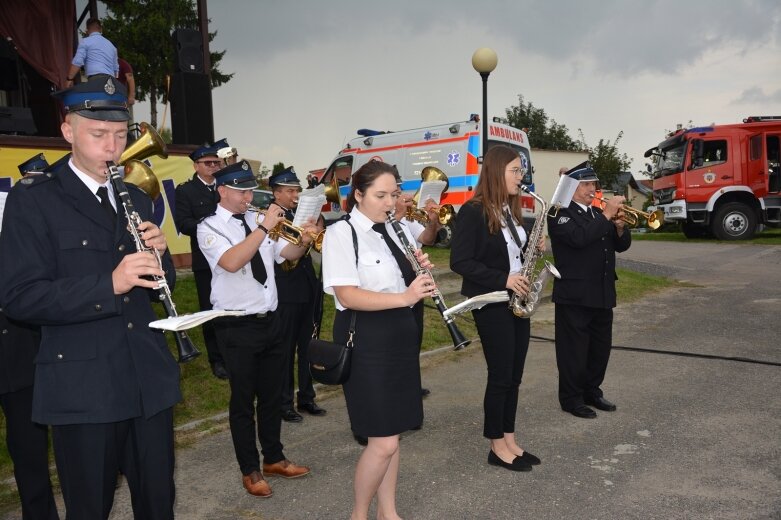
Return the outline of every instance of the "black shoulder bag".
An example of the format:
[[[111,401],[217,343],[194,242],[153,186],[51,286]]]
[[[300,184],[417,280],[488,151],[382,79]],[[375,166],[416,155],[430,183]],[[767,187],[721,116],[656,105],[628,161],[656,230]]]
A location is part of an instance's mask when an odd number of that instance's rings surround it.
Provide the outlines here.
[[[319,327],[315,324],[313,335],[308,347],[308,357],[310,373],[313,379],[323,384],[332,385],[341,385],[349,379],[353,345],[353,337],[355,333],[356,312],[352,311],[347,344],[342,344],[319,339]],[[358,246],[356,233],[352,225],[347,221],[351,228],[357,267],[358,257]]]

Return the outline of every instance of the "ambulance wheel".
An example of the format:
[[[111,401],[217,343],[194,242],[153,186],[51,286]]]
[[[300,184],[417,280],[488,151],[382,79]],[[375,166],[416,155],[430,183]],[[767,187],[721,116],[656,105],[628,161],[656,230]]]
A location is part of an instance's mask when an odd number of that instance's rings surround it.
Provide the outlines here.
[[[713,233],[719,240],[747,240],[752,238],[757,228],[758,220],[755,210],[747,205],[740,202],[729,202],[719,207],[714,213],[711,224]]]
[[[442,226],[438,232],[435,247],[446,248],[450,247],[451,242],[453,234],[452,223]]]

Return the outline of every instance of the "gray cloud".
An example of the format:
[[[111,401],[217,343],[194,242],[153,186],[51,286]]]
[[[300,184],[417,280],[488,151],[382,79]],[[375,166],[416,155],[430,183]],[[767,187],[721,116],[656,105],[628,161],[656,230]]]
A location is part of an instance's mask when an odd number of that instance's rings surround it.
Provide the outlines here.
[[[731,102],[732,105],[769,103],[781,103],[781,89],[765,93],[764,89],[758,86],[754,86],[743,91],[740,96]]]

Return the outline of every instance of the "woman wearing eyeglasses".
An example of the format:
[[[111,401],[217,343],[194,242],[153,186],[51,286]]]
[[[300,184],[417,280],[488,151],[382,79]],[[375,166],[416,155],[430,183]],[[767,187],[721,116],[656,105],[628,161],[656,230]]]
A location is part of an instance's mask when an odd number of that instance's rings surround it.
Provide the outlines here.
[[[524,172],[518,152],[506,146],[494,146],[485,154],[480,177],[473,198],[460,209],[451,246],[450,268],[463,277],[461,294],[470,297],[503,289],[523,295],[528,293],[529,281],[520,274],[523,263],[523,253],[527,245],[527,234],[521,225],[522,219],[520,185]],[[541,460],[520,447],[515,437],[515,424],[519,390],[529,343],[530,320],[516,317],[504,301],[472,311],[488,368],[488,375],[484,398],[484,422],[483,435],[491,441],[487,463],[513,471],[528,471]]]

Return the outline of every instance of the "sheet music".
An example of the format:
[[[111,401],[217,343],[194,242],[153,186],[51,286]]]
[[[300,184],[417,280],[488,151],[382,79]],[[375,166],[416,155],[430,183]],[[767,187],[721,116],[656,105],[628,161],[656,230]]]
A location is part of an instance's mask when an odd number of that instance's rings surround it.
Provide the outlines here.
[[[169,331],[180,331],[190,329],[214,318],[222,316],[239,316],[244,315],[247,311],[239,310],[207,310],[194,313],[177,316],[154,321],[149,323],[149,327]]]
[[[0,192],[0,231],[2,231],[2,225],[4,210],[6,199],[9,193],[5,192]]]
[[[316,187],[302,191],[299,197],[298,205],[296,209],[293,225],[300,227],[310,219],[316,222],[320,215],[322,207],[326,202],[325,187],[323,184],[318,184]]]
[[[426,202],[430,199],[434,201],[438,206],[440,203],[442,193],[447,185],[446,181],[440,180],[434,180],[432,181],[425,181],[421,183],[420,190],[420,194],[417,207],[419,209],[425,208]]]
[[[501,290],[479,295],[466,300],[447,309],[443,314],[445,318],[463,313],[472,310],[481,308],[485,305],[492,303],[505,302],[509,301],[509,293],[505,290]]]

